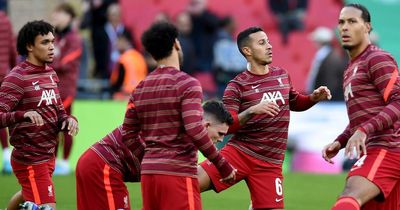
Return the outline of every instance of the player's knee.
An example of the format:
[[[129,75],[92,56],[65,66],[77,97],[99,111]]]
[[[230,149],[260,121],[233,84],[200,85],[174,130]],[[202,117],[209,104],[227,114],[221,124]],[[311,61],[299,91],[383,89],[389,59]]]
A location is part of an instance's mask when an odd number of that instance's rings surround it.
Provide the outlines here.
[[[353,198],[359,203],[361,203],[362,198],[364,193],[362,187],[356,188],[358,187],[347,183],[346,184],[345,189],[343,191],[341,195],[341,197],[349,197]]]
[[[351,197],[355,199],[356,201],[362,205],[371,199],[379,195],[380,193],[380,189],[373,183],[364,177],[358,176],[352,176],[354,177],[349,177],[349,178],[346,183],[345,189],[341,195],[341,197]]]
[[[358,198],[360,193],[361,192],[358,192],[363,190],[359,188],[357,188],[357,186],[351,183],[347,182],[343,191],[341,195],[342,196],[346,196],[351,197]]]

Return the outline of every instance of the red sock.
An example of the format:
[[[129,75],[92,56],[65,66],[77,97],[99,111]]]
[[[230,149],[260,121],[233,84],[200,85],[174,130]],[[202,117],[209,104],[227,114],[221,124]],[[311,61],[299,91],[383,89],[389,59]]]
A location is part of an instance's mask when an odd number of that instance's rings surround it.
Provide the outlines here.
[[[330,210],[360,210],[360,207],[358,202],[352,197],[340,197],[336,202],[332,209]]]
[[[0,137],[1,145],[3,149],[8,147],[8,137],[7,128],[4,128],[0,129]]]

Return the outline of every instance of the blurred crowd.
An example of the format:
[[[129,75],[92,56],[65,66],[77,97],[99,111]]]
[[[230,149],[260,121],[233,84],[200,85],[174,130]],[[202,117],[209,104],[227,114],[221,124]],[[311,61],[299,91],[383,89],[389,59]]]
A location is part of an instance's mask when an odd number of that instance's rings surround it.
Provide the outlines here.
[[[57,56],[59,60],[53,64],[59,74],[63,74],[60,86],[76,86],[75,90],[62,95],[86,99],[101,98],[126,99],[138,83],[150,72],[156,67],[153,59],[140,47],[140,37],[134,37],[133,29],[124,24],[119,0],[82,0],[79,6],[69,4],[69,1],[64,1],[53,11],[49,21],[56,27],[57,43]],[[175,23],[180,33],[179,39],[184,50],[184,60],[182,66],[182,70],[197,78],[202,84],[205,98],[222,97],[223,91],[228,81],[240,72],[246,69],[246,62],[237,49],[235,37],[236,21],[232,16],[220,16],[209,10],[206,0],[189,0],[183,10],[174,16],[162,11],[155,15],[153,21],[166,21]],[[325,35],[323,42],[315,34],[323,32],[318,31],[311,37],[316,43],[316,47],[324,51],[316,54],[311,66],[306,86],[309,89],[327,81],[324,77],[338,78],[327,82],[335,83],[331,89],[341,89],[336,85],[340,83],[344,62],[344,53],[337,49],[334,31],[330,28],[323,28],[331,35]],[[292,31],[304,31],[304,18],[307,12],[308,0],[281,0],[277,1],[266,0],[266,8],[276,16],[276,30],[281,33],[281,41],[283,45],[290,45],[288,37]],[[333,66],[328,62],[340,62],[335,71],[324,68],[324,66]],[[3,11],[7,11],[7,0],[0,0],[0,7]],[[82,36],[82,31],[89,31],[88,36]],[[321,59],[326,57],[329,61],[323,63]],[[333,98],[340,100],[341,96]],[[319,71],[320,67],[325,70]]]

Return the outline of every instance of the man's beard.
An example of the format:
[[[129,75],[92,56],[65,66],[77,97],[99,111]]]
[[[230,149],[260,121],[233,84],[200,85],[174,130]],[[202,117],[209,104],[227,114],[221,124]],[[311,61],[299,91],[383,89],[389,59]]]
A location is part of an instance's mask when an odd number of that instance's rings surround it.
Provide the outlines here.
[[[346,45],[342,45],[342,48],[346,50],[351,50],[353,47],[354,46]]]

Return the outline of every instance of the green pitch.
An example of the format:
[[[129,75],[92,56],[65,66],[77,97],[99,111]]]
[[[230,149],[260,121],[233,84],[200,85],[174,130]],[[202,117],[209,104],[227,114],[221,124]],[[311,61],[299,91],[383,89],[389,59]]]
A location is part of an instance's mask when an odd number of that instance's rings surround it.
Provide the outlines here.
[[[336,199],[343,187],[345,175],[317,175],[309,174],[287,173],[285,176],[284,185],[286,210],[314,210],[329,209]],[[207,192],[202,194],[203,210],[247,210],[249,205],[249,194],[246,185],[242,182],[227,190],[218,194],[212,191]],[[62,176],[54,177],[57,202],[57,210],[72,210],[76,209],[75,177],[72,175],[67,176]],[[5,176],[0,176],[0,209],[4,209],[8,200],[19,188],[19,186],[14,176],[9,175]],[[133,210],[137,210],[141,209],[140,183],[127,183],[130,192],[131,206]]]

